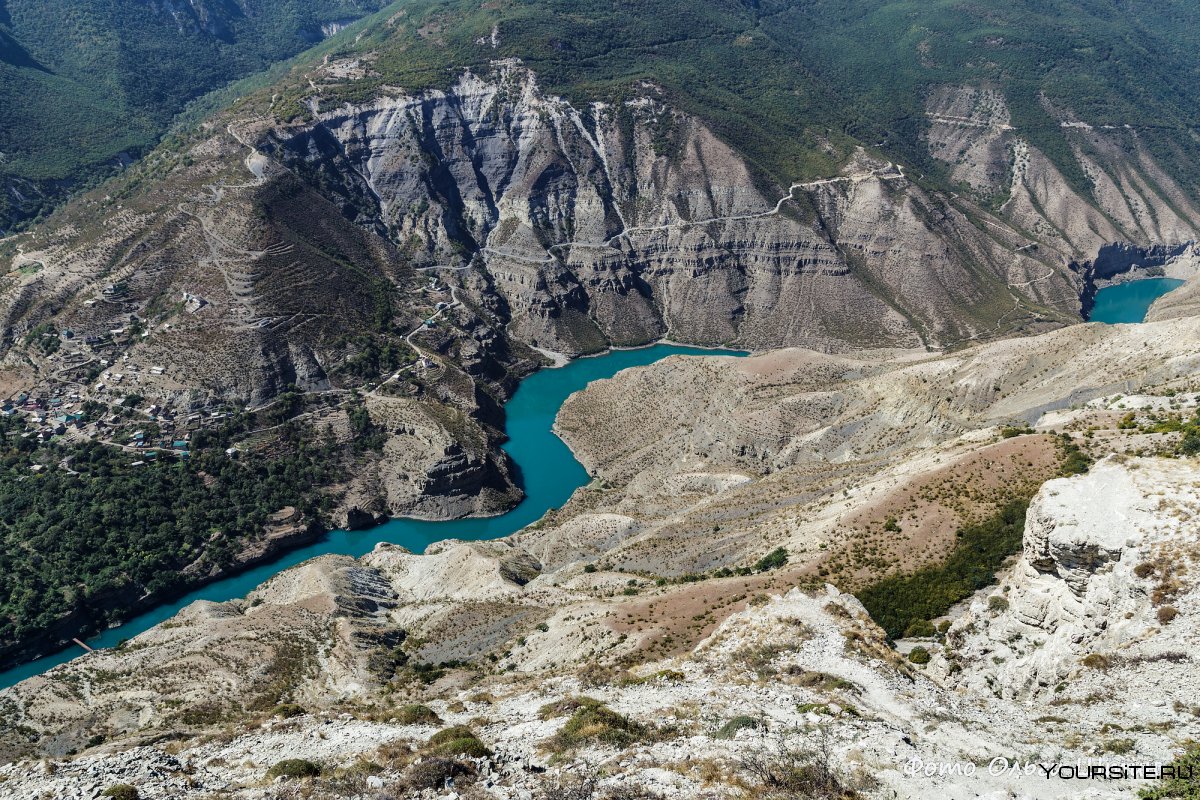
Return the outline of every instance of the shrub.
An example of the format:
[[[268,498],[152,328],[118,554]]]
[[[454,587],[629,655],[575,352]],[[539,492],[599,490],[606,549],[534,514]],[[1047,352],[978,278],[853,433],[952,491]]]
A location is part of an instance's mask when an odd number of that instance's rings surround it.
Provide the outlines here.
[[[112,785],[101,794],[104,797],[114,798],[114,800],[139,800],[140,796],[138,791],[134,786],[123,783]]]
[[[1164,625],[1169,623],[1177,617],[1179,612],[1174,606],[1168,605],[1164,605],[1157,610],[1157,618],[1159,623]]]
[[[1002,427],[1000,431],[1002,438],[1012,438],[1023,435],[1033,434],[1035,431],[1026,424],[1020,425],[1009,425]]]
[[[477,737],[471,729],[465,726],[454,726],[435,733],[426,743],[425,750],[432,754],[445,757],[454,756],[463,756],[479,758],[489,757],[493,754]]]
[[[999,613],[1009,608],[1009,601],[1004,597],[1000,595],[991,595],[988,600],[988,609],[993,612]]]
[[[442,725],[442,719],[429,707],[421,704],[409,704],[396,709],[388,714],[388,720],[403,725]]]
[[[779,547],[772,551],[757,562],[754,567],[755,572],[763,572],[781,567],[788,563],[788,552],[784,547]]]
[[[717,739],[730,739],[734,738],[737,732],[745,728],[756,729],[762,725],[759,720],[753,717],[744,716],[736,716],[725,723],[713,736]]]
[[[548,749],[557,753],[575,749],[587,743],[602,744],[623,748],[651,737],[651,729],[616,712],[602,704],[589,704],[574,712],[558,733],[547,742]]]
[[[1062,477],[1068,477],[1088,472],[1093,460],[1073,442],[1069,434],[1063,433],[1059,441],[1060,466],[1058,474]]]
[[[908,660],[914,664],[923,665],[929,663],[931,656],[928,650],[924,647],[916,646],[908,653]]]
[[[321,766],[315,763],[304,759],[286,759],[277,763],[268,770],[267,777],[272,778],[278,777],[297,778],[315,777],[321,775]]]
[[[917,637],[933,637],[935,630],[931,622],[927,620],[913,620],[907,627],[904,632],[904,637],[908,638]]]
[[[307,713],[303,707],[297,704],[288,703],[277,705],[273,710],[272,715],[287,719],[296,717]]]

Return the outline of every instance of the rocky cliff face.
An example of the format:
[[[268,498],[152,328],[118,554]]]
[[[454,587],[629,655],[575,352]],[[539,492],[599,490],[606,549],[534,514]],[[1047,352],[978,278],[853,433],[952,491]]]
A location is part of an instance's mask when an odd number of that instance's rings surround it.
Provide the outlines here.
[[[1189,703],[1196,687],[1184,675],[1196,632],[1190,610],[1194,607],[1193,580],[1186,575],[1200,552],[1186,534],[1186,521],[1200,511],[1200,496],[1194,483],[1195,466],[1190,462],[1111,459],[1096,465],[1086,476],[1047,482],[1029,507],[1022,556],[998,589],[987,594],[1003,602],[981,597],[952,626],[944,666],[958,663],[961,670],[951,673],[950,682],[979,691],[994,691],[1006,698],[1074,701],[1092,691],[1121,686],[1125,706],[1154,716],[1162,707]]]
[[[1135,248],[1171,248],[1197,239],[1197,209],[1190,193],[1161,168],[1138,134],[1137,125],[1099,126],[1080,119],[1068,109],[1046,108],[1058,121],[1071,149],[1061,170],[1033,143],[1034,136],[1014,125],[1006,97],[998,91],[979,85],[944,86],[929,95],[925,109],[929,126],[926,139],[930,153],[949,168],[951,178],[1003,220],[1028,233],[1042,247],[1052,247],[1072,261],[1096,260],[1101,272],[1128,267],[1137,259],[1121,258]]]
[[[947,167],[951,179],[992,214],[1028,237],[1023,247],[1054,252],[1077,273],[1082,315],[1087,316],[1096,290],[1135,271],[1162,267],[1189,251],[1197,236],[1197,207],[1192,194],[1160,166],[1139,136],[1137,126],[1096,126],[1077,119],[1068,109],[1050,109],[1068,139],[1071,175],[1066,174],[1032,143],[1030,135],[1014,126],[1006,97],[991,87],[966,85],[942,87],[931,93],[925,110],[929,126],[925,139],[930,153]]]
[[[501,62],[489,73],[465,74],[449,91],[387,95],[369,104],[340,106],[318,114],[316,125],[276,132],[270,151],[340,206],[344,214],[386,236],[422,262],[481,267],[512,318],[510,330],[532,344],[573,353],[667,337],[699,343],[737,343],[754,346],[802,345],[827,350],[893,345],[949,344],[1038,319],[1057,319],[1039,304],[1064,302],[1076,293],[1069,274],[1046,270],[1032,251],[1021,252],[978,227],[946,199],[923,191],[895,165],[862,155],[840,176],[775,190],[755,178],[750,167],[697,119],[678,113],[649,90],[638,100],[578,108],[541,92],[534,74],[516,62]]]

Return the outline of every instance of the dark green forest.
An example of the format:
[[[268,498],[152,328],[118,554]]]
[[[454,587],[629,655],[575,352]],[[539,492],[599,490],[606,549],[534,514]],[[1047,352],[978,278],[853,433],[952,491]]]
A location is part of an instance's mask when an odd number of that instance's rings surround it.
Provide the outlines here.
[[[227,566],[248,538],[261,535],[269,515],[288,505],[301,509],[310,521],[318,517],[328,502],[316,487],[328,484],[336,472],[337,458],[333,444],[307,440],[298,429],[289,434],[286,450],[269,457],[227,457],[222,436],[208,436],[210,446],[194,449],[189,459],[164,456],[158,461],[132,466],[143,456],[96,443],[38,446],[28,439],[5,436],[0,451],[0,645],[32,635],[75,611],[91,625],[120,614],[145,593],[171,593],[186,588],[180,569],[201,557],[217,567]],[[0,432],[20,431],[20,423],[0,420]],[[39,473],[30,467],[44,465]]]
[[[135,157],[154,145],[175,115],[193,98],[300,52],[323,38],[322,24],[358,18],[379,8],[385,0],[268,0],[254,3],[219,0],[176,4],[174,12],[166,4],[141,0],[2,0],[0,8],[0,231],[17,219],[33,216],[62,195],[64,184],[103,175],[121,157]]]

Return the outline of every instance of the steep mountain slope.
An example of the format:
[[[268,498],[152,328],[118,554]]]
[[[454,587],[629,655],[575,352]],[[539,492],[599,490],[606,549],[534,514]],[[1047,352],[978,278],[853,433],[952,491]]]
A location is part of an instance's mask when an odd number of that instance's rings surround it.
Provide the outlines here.
[[[244,453],[253,464],[319,439],[339,453],[327,486],[339,525],[401,513],[443,516],[494,511],[519,495],[500,445],[503,399],[546,349],[574,355],[662,338],[750,347],[803,346],[830,353],[897,347],[938,350],[1077,322],[1096,285],[1143,266],[1195,271],[1188,244],[1197,237],[1191,96],[1170,89],[1188,72],[1165,18],[1149,12],[1126,26],[1107,2],[983,12],[973,4],[652,2],[633,4],[540,0],[527,3],[393,3],[346,39],[327,42],[205,120],[178,132],[119,178],[67,205],[42,226],[0,243],[8,271],[0,288],[0,380],[27,413],[68,403],[96,412],[65,441],[51,424],[20,453],[21,469],[68,463],[83,437],[133,449],[142,415],[161,430],[171,451],[192,420],[235,420],[195,446]],[[1083,44],[1095,40],[1134,59],[1137,75],[1162,78],[1153,92]],[[197,36],[224,37],[212,18],[181,11],[179,26]],[[874,91],[865,74],[887,75],[894,91]],[[949,28],[932,11],[956,13]],[[1169,23],[1191,26],[1192,11]]]
[[[74,182],[103,173],[103,168],[135,158],[154,145],[174,115],[189,101],[236,78],[244,77],[311,46],[348,23],[380,8],[382,0],[320,0],[248,2],[244,0],[68,0],[6,0],[0,4],[0,232],[58,203]]]

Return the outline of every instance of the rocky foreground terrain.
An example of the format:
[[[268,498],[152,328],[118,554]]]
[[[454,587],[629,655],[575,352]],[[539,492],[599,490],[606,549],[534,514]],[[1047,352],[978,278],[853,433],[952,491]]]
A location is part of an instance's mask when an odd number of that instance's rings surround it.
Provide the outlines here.
[[[296,697],[315,709],[286,719],[240,720],[206,734],[132,748],[105,744],[73,759],[14,764],[0,769],[0,797],[92,797],[118,781],[136,785],[145,797],[542,797],[595,776],[597,796],[705,798],[734,797],[754,784],[756,764],[785,761],[793,752],[818,750],[842,786],[866,797],[1126,797],[1142,780],[1077,781],[1024,765],[1168,762],[1183,741],[1200,733],[1191,647],[1197,633],[1195,587],[1186,577],[1171,590],[1176,615],[1167,622],[1151,596],[1156,578],[1143,564],[1193,565],[1200,546],[1181,523],[1200,513],[1200,486],[1190,462],[1114,457],[1084,476],[1047,482],[1032,505],[1022,555],[995,586],[955,611],[948,634],[927,667],[916,667],[889,649],[857,600],[828,586],[758,595],[678,656],[649,661],[618,677],[599,672],[523,669],[462,681],[446,679],[426,689],[419,720],[403,720],[417,708],[393,697],[368,699],[343,673],[327,672],[345,699]],[[468,726],[491,753],[466,758],[454,793],[421,788],[422,769],[440,763],[425,741],[448,726]],[[327,776],[314,783],[263,780],[268,767],[291,757],[322,764]],[[71,668],[85,697],[100,670],[122,657],[98,656]],[[184,615],[178,625],[194,629],[210,613]],[[154,631],[137,643],[154,650],[165,634]],[[264,590],[264,608],[282,599]]]
[[[1014,764],[1166,764],[1198,733],[1193,656],[1198,616],[1191,574],[1200,551],[1192,523],[1200,505],[1195,462],[1174,456],[1180,437],[1158,423],[1195,414],[1200,356],[1195,319],[1134,326],[1091,326],[944,355],[905,352],[847,357],[792,350],[746,359],[670,359],[594,385],[564,406],[557,426],[596,479],[561,509],[510,539],[483,543],[443,542],[421,557],[386,545],[360,560],[328,555],[281,573],[240,602],[199,603],[117,649],[91,654],[3,692],[1,797],[92,797],[118,782],[136,785],[144,797],[644,797],[835,796],[844,789],[866,797],[1130,797],[1145,780],[1131,776],[1083,781]],[[951,609],[929,636],[890,643],[848,589],[866,583],[878,559],[905,570],[941,560],[960,526],[988,516],[1007,496],[1032,494],[1021,552],[988,587]],[[1100,461],[1085,474],[1056,479],[1064,436]],[[787,562],[755,567],[756,560],[782,544]],[[644,424],[633,430],[621,414],[636,407]],[[319,778],[281,776],[320,768]]]

